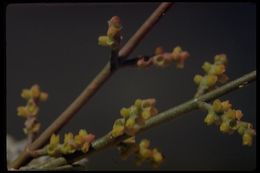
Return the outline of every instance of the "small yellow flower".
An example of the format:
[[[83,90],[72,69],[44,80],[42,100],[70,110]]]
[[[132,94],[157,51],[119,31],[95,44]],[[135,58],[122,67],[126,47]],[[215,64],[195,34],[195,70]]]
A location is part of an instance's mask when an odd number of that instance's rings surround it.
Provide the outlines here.
[[[212,113],[210,113],[204,118],[204,122],[208,125],[211,125],[217,122],[219,118],[218,116]]]
[[[140,156],[146,159],[146,158],[150,158],[152,155],[153,154],[151,150],[146,148],[140,148],[139,151]]]
[[[136,99],[134,104],[137,108],[141,108],[142,104],[142,100],[140,99]]]
[[[45,92],[41,92],[40,96],[39,100],[40,98],[40,101],[46,101],[48,98],[48,94]]]
[[[144,139],[140,141],[142,142],[139,143],[139,147],[142,148],[149,148],[150,144],[150,141],[148,139]]]
[[[224,111],[226,111],[232,107],[232,106],[228,100],[226,101],[225,101],[221,103]]]
[[[232,130],[229,125],[229,124],[230,123],[225,121],[221,123],[220,127],[220,131],[224,133],[231,133],[232,131]]]
[[[195,83],[195,84],[199,85],[201,81],[203,78],[201,75],[197,74],[196,74],[193,79]]]
[[[30,114],[27,109],[27,108],[23,106],[19,106],[17,109],[17,115],[23,117],[28,117]]]
[[[243,114],[241,110],[236,110],[235,112],[235,116],[237,120],[240,120],[243,116]]]
[[[223,112],[223,108],[222,103],[219,99],[215,99],[217,100],[214,100],[213,104],[212,107],[213,105],[213,109],[216,113],[220,113]]]
[[[179,46],[178,46],[174,48],[171,55],[172,55],[173,60],[178,60],[179,58],[180,53],[182,52],[182,48]]]
[[[125,118],[129,117],[130,113],[130,110],[127,108],[122,108],[120,111],[121,116],[123,116]]]
[[[218,64],[219,62],[219,64],[223,64],[226,65],[227,63],[227,58],[225,54],[218,54],[220,55],[216,55],[214,59],[214,62]]]
[[[152,153],[153,161],[157,163],[161,163],[163,161],[163,157],[161,153],[160,153],[156,148],[152,150]]]
[[[99,36],[98,40],[98,44],[102,46],[106,46],[110,47],[114,44],[114,40],[111,38],[107,36]]]
[[[73,135],[72,133],[66,133],[64,137],[64,142],[61,148],[62,153],[65,154],[70,154],[75,152],[76,150],[76,148]]]
[[[117,119],[114,124],[113,127],[112,131],[111,132],[112,137],[117,137],[123,134],[124,132],[125,126],[124,128],[125,120],[123,119]]]
[[[125,128],[130,128],[130,129],[134,127],[135,123],[135,117],[131,116],[133,117],[129,117],[126,122],[125,126],[127,127]]]
[[[225,66],[222,64],[218,64],[214,66],[214,74],[216,75],[220,75],[224,73],[225,71]]]
[[[243,145],[251,146],[253,141],[253,138],[251,134],[250,136],[250,134],[245,132],[243,135],[242,140],[243,138]]]
[[[90,145],[89,143],[84,143],[82,147],[81,146],[81,150],[83,153],[87,153],[89,149]]]
[[[167,65],[167,64],[163,56],[161,55],[157,55],[153,57],[153,63],[158,66],[161,67],[163,67]]]
[[[27,89],[23,89],[21,95],[21,97],[27,100],[29,100],[32,96],[31,90]]]
[[[41,93],[39,85],[36,84],[31,87],[31,92],[32,96],[34,99],[38,99],[40,97],[40,93]]]
[[[208,75],[207,78],[207,85],[210,87],[215,85],[217,81],[217,79],[218,79],[216,75]]]
[[[50,156],[58,156],[56,155],[60,154],[60,145],[59,147],[60,143],[60,139],[59,135],[57,135],[53,134],[51,137],[50,142],[48,146],[47,151]]]
[[[224,118],[232,119],[232,120],[236,119],[236,111],[232,109],[229,109],[229,110],[225,112],[224,116],[226,116]]]
[[[207,73],[211,70],[212,64],[211,64],[208,62],[204,62],[203,66],[202,64],[202,69]]]

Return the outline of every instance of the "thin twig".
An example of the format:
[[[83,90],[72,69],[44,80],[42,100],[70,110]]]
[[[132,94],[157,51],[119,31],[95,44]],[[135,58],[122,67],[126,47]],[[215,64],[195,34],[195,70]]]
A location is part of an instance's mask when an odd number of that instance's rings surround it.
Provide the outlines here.
[[[30,149],[32,150],[36,150],[40,148],[45,145],[48,141],[51,135],[59,131],[64,125],[68,123],[73,116],[77,113],[98,90],[109,77],[113,74],[111,70],[111,65],[109,61],[98,75],[94,78],[91,82],[75,100],[66,109],[43,133],[33,142]],[[160,19],[170,7],[171,7],[173,3],[165,3],[160,4],[159,6],[144,23],[137,31],[129,40],[119,52],[119,56],[126,59],[128,56],[147,34]],[[24,150],[18,157],[15,161],[11,163],[11,167],[16,169],[27,163],[32,159],[28,153]]]
[[[190,100],[172,108],[160,113],[157,115],[148,120],[147,120],[146,124],[136,133],[138,134],[161,124],[162,123],[167,122],[181,116],[182,115],[189,112],[200,108],[201,104],[201,103],[208,102],[212,100],[220,97],[233,91],[244,87],[255,80],[256,78],[256,71],[253,71],[249,73],[220,87],[197,98],[193,99]],[[125,134],[116,138],[111,138],[111,136],[109,132],[108,134],[94,141],[89,151],[85,154],[81,152],[77,152],[73,154],[65,156],[64,156],[68,162],[68,163],[72,163],[92,154],[98,152],[102,151],[102,150],[113,146],[130,137],[131,136],[129,136]],[[62,159],[60,163],[64,163]],[[48,164],[45,165],[48,166]]]

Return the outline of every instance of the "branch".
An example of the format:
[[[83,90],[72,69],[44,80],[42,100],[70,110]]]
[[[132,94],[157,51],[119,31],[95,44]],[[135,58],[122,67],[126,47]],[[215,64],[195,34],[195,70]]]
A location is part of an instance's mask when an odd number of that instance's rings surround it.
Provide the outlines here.
[[[145,125],[137,132],[137,134],[141,133],[151,128],[159,125],[165,122],[169,122],[169,120],[172,120],[186,113],[202,107],[207,106],[207,104],[201,105],[204,102],[208,102],[212,100],[220,97],[233,91],[244,87],[256,79],[256,70],[249,73],[220,87],[197,98],[192,99],[177,106],[160,113],[152,118],[147,120]],[[125,134],[116,138],[111,138],[110,132],[108,134],[94,141],[89,151],[85,154],[81,152],[77,152],[70,155],[64,156],[68,163],[72,163],[99,151],[113,146],[117,144],[130,137]],[[64,164],[64,160],[61,160],[61,163]]]
[[[73,116],[77,113],[98,90],[104,83],[113,73],[111,66],[109,61],[105,66],[100,72],[83,91],[72,103],[71,105],[67,107],[65,111],[41,134],[32,144],[30,147],[31,150],[36,150],[40,148],[45,145],[48,141],[51,135],[59,131],[64,125],[68,123]],[[136,32],[119,52],[119,56],[126,59],[128,56],[141,41],[145,36],[151,29],[160,19],[165,13],[172,5],[173,3],[165,3],[160,4],[159,6]],[[32,159],[28,153],[24,150],[18,157],[11,165],[11,167],[16,169],[27,163]]]

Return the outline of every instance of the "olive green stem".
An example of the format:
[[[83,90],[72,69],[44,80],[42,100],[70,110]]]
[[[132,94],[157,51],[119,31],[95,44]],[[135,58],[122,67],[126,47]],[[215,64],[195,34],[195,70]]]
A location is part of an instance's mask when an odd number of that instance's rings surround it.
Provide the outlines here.
[[[172,108],[160,113],[146,121],[145,125],[136,133],[136,135],[147,130],[166,122],[168,122],[177,118],[184,114],[203,107],[208,106],[206,102],[212,101],[212,100],[220,97],[233,91],[244,87],[256,79],[256,70],[249,73],[220,87],[212,91],[202,95],[197,98],[190,100]],[[95,140],[92,144],[90,149],[87,153],[77,152],[70,155],[64,156],[68,162],[68,163],[72,163],[81,159],[94,153],[115,145],[130,137],[125,134],[116,138],[111,137],[110,132],[104,136]]]

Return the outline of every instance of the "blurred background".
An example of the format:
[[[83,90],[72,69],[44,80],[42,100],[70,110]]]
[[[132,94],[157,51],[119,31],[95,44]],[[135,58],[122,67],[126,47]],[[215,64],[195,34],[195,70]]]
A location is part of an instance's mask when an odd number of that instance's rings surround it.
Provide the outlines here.
[[[20,96],[21,90],[27,88],[36,83],[40,85],[43,90],[49,93],[48,101],[40,105],[39,119],[42,124],[42,130],[52,123],[81,92],[108,61],[109,53],[108,48],[98,46],[97,41],[98,36],[106,34],[107,22],[112,16],[117,15],[121,17],[123,25],[123,44],[127,41],[160,3],[41,3],[25,4],[10,4],[6,10],[6,61],[7,79],[6,83],[7,93],[7,132],[19,140],[25,137],[22,130],[24,126],[24,120],[16,115],[17,106],[26,104]],[[195,93],[196,87],[193,81],[193,76],[198,73],[203,74],[201,67],[204,61],[212,62],[215,54],[226,53],[229,60],[227,73],[231,80],[256,69],[256,5],[252,3],[176,3],[144,39],[129,58],[139,55],[152,55],[156,46],[163,46],[167,51],[171,51],[173,47],[179,45],[190,52],[191,56],[186,62],[184,69],[176,69],[175,64],[163,69],[153,67],[148,69],[125,68],[116,72],[60,133],[71,131],[76,134],[80,128],[84,128],[98,137],[102,136],[112,129],[113,121],[118,118],[120,108],[131,105],[136,98],[156,98],[158,111],[163,111],[189,100]],[[165,154],[166,160],[158,170],[251,170],[256,168],[256,142],[250,147],[242,146],[242,137],[236,133],[230,136],[221,133],[216,126],[206,126],[203,121],[207,112],[193,111],[179,118],[143,133],[137,139],[146,138],[150,139],[152,147],[157,147]],[[149,163],[137,168],[134,163],[134,157],[126,161],[120,160],[118,151],[114,148],[96,154],[89,158],[88,170],[153,170]],[[256,126],[256,84],[255,82],[246,87],[228,94],[220,98],[230,100],[234,108],[241,109],[244,114],[243,120],[251,122]]]

